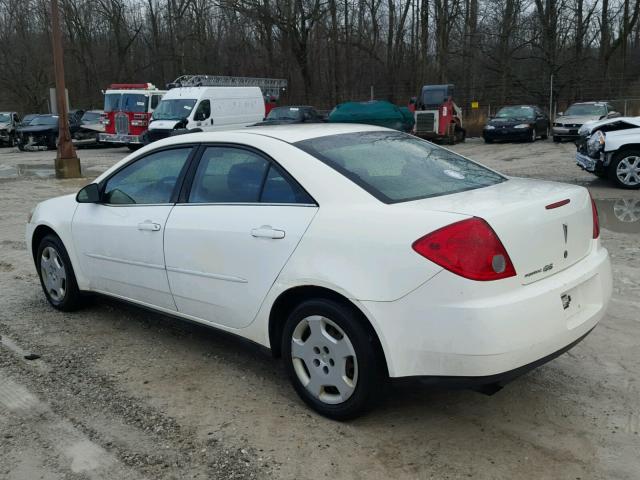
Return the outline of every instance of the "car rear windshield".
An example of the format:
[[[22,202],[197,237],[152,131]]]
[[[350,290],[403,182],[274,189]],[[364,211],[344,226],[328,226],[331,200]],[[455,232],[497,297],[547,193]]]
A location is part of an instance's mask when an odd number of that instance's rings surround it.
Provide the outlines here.
[[[387,203],[396,203],[449,194],[494,185],[507,179],[503,176],[454,153],[413,136],[398,132],[377,131],[342,134],[315,138],[296,143],[297,147],[319,159],[348,178],[381,201]]]
[[[267,117],[268,120],[298,120],[302,118],[303,110],[299,108],[295,107],[279,107],[281,108],[276,108],[270,111]]]

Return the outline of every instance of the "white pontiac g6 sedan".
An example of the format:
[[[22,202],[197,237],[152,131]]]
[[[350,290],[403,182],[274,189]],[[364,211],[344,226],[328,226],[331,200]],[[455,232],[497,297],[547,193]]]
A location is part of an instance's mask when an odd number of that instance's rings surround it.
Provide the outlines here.
[[[271,349],[275,356],[281,356],[297,394],[313,409],[330,418],[345,419],[358,415],[377,398],[380,384],[390,378],[411,377],[497,388],[518,375],[557,356],[583,339],[604,315],[613,287],[608,253],[600,244],[597,211],[585,187],[507,177],[441,147],[396,131],[364,125],[301,125],[248,128],[241,131],[187,134],[158,141],[132,154],[75,194],[40,202],[29,219],[26,235],[47,300],[58,310],[72,310],[86,291],[107,295],[161,312],[231,332]]]

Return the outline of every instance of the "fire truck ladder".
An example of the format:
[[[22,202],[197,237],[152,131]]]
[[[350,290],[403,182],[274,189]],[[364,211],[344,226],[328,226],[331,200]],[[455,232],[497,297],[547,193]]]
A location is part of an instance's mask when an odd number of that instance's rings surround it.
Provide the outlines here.
[[[287,87],[287,80],[283,79],[260,78],[246,77],[221,76],[203,75],[184,75],[179,77],[174,82],[167,84],[167,88],[186,87],[213,86],[235,87],[256,86],[261,88],[263,95],[268,95],[277,99]]]

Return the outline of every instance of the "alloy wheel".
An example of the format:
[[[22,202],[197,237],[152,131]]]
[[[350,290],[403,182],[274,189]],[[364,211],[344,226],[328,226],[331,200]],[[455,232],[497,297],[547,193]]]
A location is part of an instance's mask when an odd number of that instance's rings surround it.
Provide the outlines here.
[[[59,302],[63,300],[65,296],[67,288],[67,279],[65,266],[57,250],[51,246],[47,246],[42,252],[40,262],[40,271],[44,285],[48,294],[54,301]]]
[[[291,340],[291,355],[295,373],[301,383],[311,395],[323,402],[329,404],[336,404],[343,403],[353,395],[358,379],[358,362],[352,343],[342,328],[328,318],[318,315],[314,315],[303,318],[294,329]]]
[[[635,186],[640,185],[640,156],[633,155],[624,158],[619,162],[616,168],[616,176],[622,184],[629,186]]]

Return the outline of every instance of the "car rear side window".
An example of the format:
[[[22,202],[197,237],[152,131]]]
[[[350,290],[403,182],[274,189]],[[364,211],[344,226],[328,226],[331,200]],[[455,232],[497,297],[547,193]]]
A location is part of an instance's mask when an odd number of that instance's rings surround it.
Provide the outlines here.
[[[270,203],[310,204],[314,201],[294,180],[290,178],[271,162],[257,153],[246,149],[229,147],[208,147],[203,154],[196,172],[188,199],[189,203]]]
[[[377,131],[342,134],[315,138],[296,143],[297,147],[319,159],[348,178],[381,201],[387,203],[396,203],[449,194],[493,185],[506,180],[503,176],[452,152],[416,137],[398,132]]]

